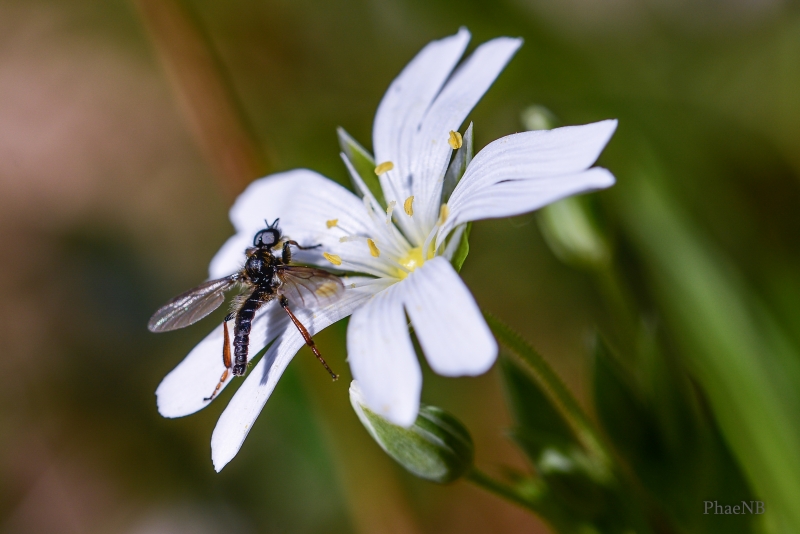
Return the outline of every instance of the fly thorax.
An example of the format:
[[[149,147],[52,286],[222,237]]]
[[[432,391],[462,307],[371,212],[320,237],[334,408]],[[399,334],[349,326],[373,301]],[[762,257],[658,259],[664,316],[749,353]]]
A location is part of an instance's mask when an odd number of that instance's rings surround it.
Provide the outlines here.
[[[263,259],[256,255],[254,255],[247,258],[245,265],[245,270],[250,280],[256,283],[261,283],[265,278],[265,272],[268,268],[268,264]]]

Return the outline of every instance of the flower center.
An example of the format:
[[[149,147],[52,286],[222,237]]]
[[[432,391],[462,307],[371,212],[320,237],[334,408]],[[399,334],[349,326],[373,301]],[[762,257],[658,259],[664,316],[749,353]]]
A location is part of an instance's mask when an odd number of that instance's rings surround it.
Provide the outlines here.
[[[407,254],[399,259],[398,263],[410,272],[412,272],[424,263],[425,259],[422,252],[422,247],[415,247],[410,249]],[[403,280],[409,273],[402,269],[398,269],[398,277]]]

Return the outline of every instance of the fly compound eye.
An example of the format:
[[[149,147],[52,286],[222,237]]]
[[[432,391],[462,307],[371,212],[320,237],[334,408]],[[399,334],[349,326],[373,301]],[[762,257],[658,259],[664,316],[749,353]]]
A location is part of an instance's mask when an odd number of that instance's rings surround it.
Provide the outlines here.
[[[276,229],[272,228],[268,228],[258,232],[255,236],[254,241],[254,246],[261,247],[261,246],[272,247],[277,244],[280,239],[280,232]]]

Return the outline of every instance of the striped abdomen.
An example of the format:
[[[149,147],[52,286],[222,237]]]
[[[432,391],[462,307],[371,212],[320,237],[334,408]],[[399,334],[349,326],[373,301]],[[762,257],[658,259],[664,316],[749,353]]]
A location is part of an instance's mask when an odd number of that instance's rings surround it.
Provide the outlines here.
[[[234,346],[234,357],[233,374],[236,376],[243,376],[246,372],[248,359],[249,339],[253,319],[256,312],[264,303],[269,301],[272,296],[272,292],[270,288],[257,288],[251,295],[247,297],[237,312],[235,318],[233,348]]]

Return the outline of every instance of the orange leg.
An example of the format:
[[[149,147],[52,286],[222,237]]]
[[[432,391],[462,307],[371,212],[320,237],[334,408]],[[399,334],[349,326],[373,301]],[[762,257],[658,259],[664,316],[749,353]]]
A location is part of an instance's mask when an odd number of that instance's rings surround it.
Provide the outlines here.
[[[306,343],[320,362],[329,373],[334,381],[338,380],[338,376],[332,371],[318,350],[310,334],[303,324],[302,324],[288,307],[288,300],[283,295],[280,299],[280,304],[289,316],[292,321],[301,334]]]
[[[223,384],[228,378],[231,367],[231,356],[229,334],[227,325],[227,321],[223,321],[224,335],[223,357],[223,361],[225,368],[218,383],[210,396],[204,399],[204,401],[211,401],[220,390]]]

